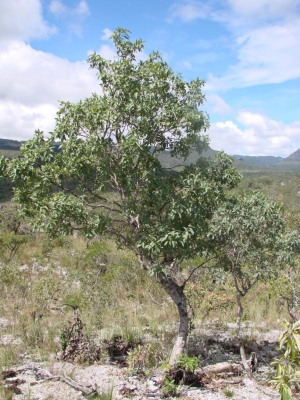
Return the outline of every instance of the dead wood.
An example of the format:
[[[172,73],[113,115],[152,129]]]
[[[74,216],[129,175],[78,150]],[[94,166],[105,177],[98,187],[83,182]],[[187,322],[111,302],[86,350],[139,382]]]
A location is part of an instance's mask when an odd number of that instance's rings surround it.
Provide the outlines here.
[[[165,375],[164,379],[168,379],[170,381],[174,381],[175,384],[179,384],[199,387],[204,386],[214,385],[223,386],[227,384],[235,384],[242,383],[242,379],[235,380],[213,379],[212,375],[222,374],[222,377],[226,377],[229,375],[241,375],[243,371],[242,365],[238,364],[234,364],[226,362],[216,364],[207,366],[196,370],[192,372],[184,368],[173,366]]]
[[[255,352],[252,352],[250,357],[248,361],[248,365],[249,365],[252,372],[257,372],[258,368],[258,360]]]
[[[252,374],[249,363],[247,361],[243,344],[241,341],[240,346],[240,352],[242,363],[248,377],[251,378]]]
[[[78,310],[74,310],[74,321],[72,324],[69,320],[67,326],[61,331],[61,338],[62,346],[61,359],[65,361],[71,362],[86,363],[91,364],[95,361],[99,361],[101,355],[101,351],[100,347],[95,345],[93,337],[83,332],[86,328],[79,316]]]
[[[61,381],[65,383],[74,389],[81,392],[84,395],[88,396],[93,394],[97,394],[97,390],[96,390],[91,386],[86,386],[82,385],[70,378],[65,376],[57,375],[52,375],[49,371],[33,366],[24,366],[26,367],[22,367],[17,370],[18,373],[22,373],[28,371],[32,371],[40,382],[38,383],[42,383],[51,380],[57,381]]]
[[[9,378],[16,377],[16,371],[12,370],[8,370],[6,371],[2,371],[2,379],[5,380]]]
[[[175,366],[172,366],[169,371],[167,371],[161,384],[163,386],[165,380],[172,381],[176,384],[187,385],[195,387],[199,387],[204,386],[204,380],[207,384],[207,382],[206,378],[209,378],[210,383],[211,379],[205,375],[199,376],[197,374],[190,371],[186,369]]]
[[[26,380],[17,378],[8,378],[5,380],[5,384],[18,385],[25,383],[26,383]]]
[[[13,384],[11,385],[4,385],[5,388],[16,394],[22,394],[22,391],[21,390],[17,385]]]
[[[6,371],[2,371],[2,376],[3,382],[2,384],[4,388],[16,394],[22,394],[22,392],[20,388],[17,385],[27,382],[25,380],[19,379],[16,377],[17,375],[16,371],[12,370],[8,370]]]
[[[239,379],[227,380],[221,379],[215,380],[217,379],[212,379],[210,383],[205,386],[208,388],[214,389],[218,388],[221,389],[229,385],[234,385],[243,384],[243,379]]]
[[[232,373],[237,375],[241,375],[243,371],[243,367],[239,364],[235,364],[227,362],[222,362],[215,364],[206,366],[201,369],[197,369],[194,373],[199,376],[207,374]]]

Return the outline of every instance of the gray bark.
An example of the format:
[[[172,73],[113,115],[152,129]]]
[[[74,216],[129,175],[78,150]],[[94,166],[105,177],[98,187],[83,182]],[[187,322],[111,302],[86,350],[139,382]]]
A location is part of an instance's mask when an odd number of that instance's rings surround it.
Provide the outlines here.
[[[243,314],[244,309],[243,308],[241,298],[242,300],[242,295],[238,289],[239,288],[236,288],[237,292],[236,296],[238,308],[238,313],[236,322],[237,324],[236,335],[239,339],[240,337],[240,333],[242,320]]]
[[[200,376],[206,374],[212,373],[213,374],[224,373],[228,373],[230,372],[241,375],[243,371],[243,367],[239,364],[224,362],[215,364],[206,366],[200,369],[195,370],[194,372],[195,374]]]
[[[243,343],[241,338],[240,335],[241,326],[243,314],[244,309],[243,308],[241,298],[242,300],[243,294],[237,289],[237,301],[238,307],[237,326],[236,335],[239,341],[240,353],[242,363],[246,372],[249,377],[251,376],[251,371],[246,359],[245,351]]]
[[[173,280],[169,277],[167,277],[164,273],[160,273],[158,276],[160,282],[163,287],[172,299],[176,306],[179,316],[179,325],[177,337],[174,344],[170,357],[170,366],[174,365],[179,358],[181,354],[185,352],[186,350],[188,335],[189,320],[188,315],[187,305],[187,301],[186,297],[184,293],[184,286],[180,286]]]
[[[179,325],[178,332],[170,357],[170,362],[169,360],[171,366],[175,365],[181,354],[186,351],[188,335],[189,325],[188,309],[187,304],[187,299],[184,293],[184,284],[182,285],[177,284],[171,277],[166,275],[164,272],[160,272],[157,276],[160,283],[164,289],[171,298],[176,306],[178,312],[179,318]],[[139,261],[141,265],[145,270],[149,271],[149,267],[144,261],[142,256],[138,253],[136,253]]]

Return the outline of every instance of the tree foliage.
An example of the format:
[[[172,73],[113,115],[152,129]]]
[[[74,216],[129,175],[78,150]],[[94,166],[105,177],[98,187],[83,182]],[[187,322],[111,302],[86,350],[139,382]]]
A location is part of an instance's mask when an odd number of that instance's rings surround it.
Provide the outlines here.
[[[210,225],[210,236],[215,242],[219,257],[224,267],[232,273],[237,292],[243,297],[259,281],[277,277],[282,269],[288,265],[293,267],[300,242],[298,232],[287,230],[282,206],[278,203],[271,200],[260,191],[255,191],[250,194],[244,193],[239,196],[230,196],[214,215]]]
[[[218,248],[223,257],[222,262],[226,264],[227,268],[234,273],[239,280],[241,291],[246,290],[260,279],[268,279],[271,275],[278,274],[281,267],[287,264],[292,265],[295,260],[295,251],[299,245],[298,233],[295,231],[287,231],[282,205],[270,199],[260,191],[254,191],[251,193],[244,193],[239,196],[230,196],[226,202],[221,206],[215,214],[211,222],[210,229],[210,237],[215,241]]]
[[[271,365],[276,368],[276,371],[273,378],[269,381],[275,384],[275,387],[279,392],[281,396],[281,400],[291,400],[293,397],[292,389],[294,386],[298,393],[300,390],[300,321],[293,323],[289,323],[283,320],[282,324],[285,328],[285,331],[279,336],[279,349],[281,357],[272,361]]]

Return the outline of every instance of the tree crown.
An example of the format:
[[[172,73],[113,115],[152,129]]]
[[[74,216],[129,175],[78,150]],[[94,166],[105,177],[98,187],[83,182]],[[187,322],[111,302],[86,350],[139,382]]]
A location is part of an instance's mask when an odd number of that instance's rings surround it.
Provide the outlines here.
[[[141,39],[131,43],[128,30],[119,28],[112,35],[117,55],[111,62],[96,54],[90,56],[89,61],[91,68],[97,69],[102,95],[95,94],[76,104],[61,101],[54,130],[48,138],[40,130],[23,146],[21,158],[6,163],[5,170],[15,184],[15,200],[21,204],[24,215],[36,217],[36,227],[52,234],[66,234],[75,229],[81,230],[88,237],[106,233],[115,236],[120,243],[158,261],[184,258],[203,250],[207,244],[208,222],[228,187],[233,187],[241,177],[233,167],[231,158],[221,152],[214,162],[200,159],[195,165],[185,166],[175,173],[167,172],[157,157],[159,153],[166,151],[183,161],[195,149],[199,154],[208,146],[208,137],[202,134],[209,126],[207,115],[198,108],[205,101],[202,92],[203,81],[199,79],[187,82],[179,75],[174,73],[157,52],[151,53],[146,60],[137,60],[137,54],[144,48]],[[60,152],[55,148],[59,142]]]

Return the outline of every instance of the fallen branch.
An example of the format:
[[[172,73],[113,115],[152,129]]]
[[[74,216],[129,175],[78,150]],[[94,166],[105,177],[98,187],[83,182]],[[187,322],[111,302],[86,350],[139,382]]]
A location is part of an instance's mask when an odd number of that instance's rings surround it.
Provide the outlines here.
[[[60,381],[65,383],[74,389],[81,392],[84,396],[89,396],[93,394],[97,394],[97,392],[91,385],[87,386],[82,385],[68,377],[59,375],[53,375],[49,372],[47,370],[43,369],[33,366],[24,366],[26,367],[19,368],[16,372],[21,373],[28,371],[32,371],[38,379],[43,381],[41,383],[51,380],[56,381]]]
[[[222,362],[215,364],[206,366],[201,369],[197,369],[194,373],[199,376],[202,376],[208,374],[229,373],[233,373],[238,375],[242,374],[243,370],[243,366],[239,364],[235,364],[227,362]]]
[[[164,377],[164,380],[169,379],[167,380],[172,381],[176,384],[179,384],[191,386],[208,386],[212,384],[217,385],[215,384],[223,385],[233,383],[233,384],[242,383],[241,379],[237,380],[227,381],[223,379],[218,379],[217,374],[221,374],[226,376],[226,374],[237,375],[241,375],[243,371],[242,365],[238,364],[234,364],[226,362],[216,364],[207,366],[203,368],[195,370],[196,371],[192,372],[184,368],[174,366],[167,371]],[[213,375],[215,379],[210,375]]]
[[[217,380],[213,379],[211,383],[213,388],[226,386],[227,385],[232,385],[239,384],[243,383],[243,379],[226,380],[222,379]]]

